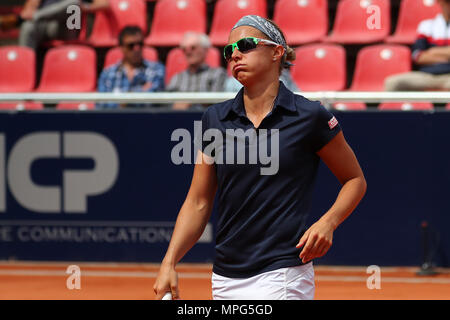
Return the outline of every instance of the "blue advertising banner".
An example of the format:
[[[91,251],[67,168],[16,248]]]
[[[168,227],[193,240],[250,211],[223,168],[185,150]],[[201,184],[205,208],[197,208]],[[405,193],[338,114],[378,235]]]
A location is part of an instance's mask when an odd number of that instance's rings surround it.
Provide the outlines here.
[[[177,215],[189,187],[193,165],[174,165],[171,160],[171,150],[175,143],[171,141],[171,134],[176,128],[192,127],[192,122],[200,118],[202,114],[100,113],[21,113],[17,114],[0,114],[0,164],[3,175],[0,180],[0,259],[124,261],[160,261],[167,248]],[[196,246],[186,257],[184,261],[210,261],[213,256],[213,224],[210,223]]]
[[[176,148],[182,136],[173,133],[182,128],[192,144],[194,137],[194,121],[201,119],[201,113],[124,112],[46,112],[0,113],[0,259],[35,260],[160,262],[167,248],[178,212],[187,194],[193,172],[195,147],[181,153]],[[318,264],[375,265],[420,265],[422,256],[421,223],[426,220],[440,238],[436,240],[435,259],[439,265],[447,266],[450,244],[450,218],[447,200],[450,189],[450,153],[448,149],[450,112],[335,112],[336,116],[343,128],[345,136],[357,155],[368,181],[367,195],[352,216],[335,231],[332,248],[325,257],[317,260]],[[322,163],[316,182],[316,188],[309,224],[313,222],[331,206],[339,190],[339,183]],[[214,257],[214,234],[216,213],[214,209],[211,220],[199,241],[182,261],[187,262],[211,262]],[[178,164],[180,157],[189,163]],[[174,154],[180,156],[174,162]]]

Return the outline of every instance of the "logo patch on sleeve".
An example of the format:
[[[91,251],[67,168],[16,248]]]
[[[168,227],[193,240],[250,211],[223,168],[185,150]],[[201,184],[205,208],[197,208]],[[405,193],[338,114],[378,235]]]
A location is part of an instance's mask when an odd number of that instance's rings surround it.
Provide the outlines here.
[[[338,123],[337,119],[333,116],[333,118],[332,119],[328,121],[328,123],[330,130],[331,130],[337,126],[338,124]]]

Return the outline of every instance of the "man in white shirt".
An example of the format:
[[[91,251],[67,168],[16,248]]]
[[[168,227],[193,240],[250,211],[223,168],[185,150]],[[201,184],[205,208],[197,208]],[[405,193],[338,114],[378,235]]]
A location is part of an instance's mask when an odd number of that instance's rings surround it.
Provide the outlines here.
[[[388,91],[411,91],[434,90],[450,90],[450,0],[438,0],[443,11],[433,19],[424,20],[419,24],[417,33],[418,33],[417,39],[412,47],[412,60],[418,66],[418,70],[414,71],[390,76],[385,81],[385,89]]]

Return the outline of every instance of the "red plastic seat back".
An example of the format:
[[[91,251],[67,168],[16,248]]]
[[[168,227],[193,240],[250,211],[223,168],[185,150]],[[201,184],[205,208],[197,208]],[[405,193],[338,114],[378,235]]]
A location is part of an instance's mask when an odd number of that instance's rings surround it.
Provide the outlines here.
[[[35,53],[31,48],[16,46],[6,46],[4,47],[0,47],[0,92],[24,92],[31,91],[35,88],[36,65],[36,60]]]
[[[428,102],[384,102],[379,104],[378,109],[381,110],[402,110],[406,111],[411,110],[431,110],[434,108],[432,103]]]
[[[273,20],[281,29],[285,35],[288,44],[292,45],[296,45],[310,42],[319,41],[325,36],[328,30],[328,7],[327,0],[279,0],[275,3]]]
[[[156,4],[151,27],[150,33],[145,42],[149,45],[154,46],[175,46],[180,44],[183,36],[187,31],[191,31],[201,33],[206,33],[206,5],[204,0],[159,0]]]
[[[91,110],[95,109],[95,104],[91,102],[60,102],[56,107],[57,110]]]
[[[0,103],[0,110],[40,110],[44,109],[44,107],[42,103],[38,102],[28,102],[19,101],[15,102],[5,102]]]
[[[14,5],[4,5],[0,4],[0,15],[4,15],[13,14],[18,15],[22,12],[23,6],[19,5],[20,6]],[[20,30],[18,26],[17,26],[12,29],[8,30],[4,30],[0,29],[0,40],[7,39],[17,39],[20,33]]]
[[[372,46],[366,46],[358,52],[355,69],[350,90],[355,91],[383,91],[385,78],[391,75],[411,71],[411,53],[408,47],[401,45],[374,45]]]
[[[95,15],[94,24],[92,28],[92,32],[89,38],[89,42],[95,46],[101,47],[104,46],[114,46],[118,44],[118,36],[120,32],[125,26],[134,25],[140,27],[145,35],[147,31],[146,0],[110,0],[110,6],[109,10],[98,11]]]
[[[346,55],[345,50],[341,45],[325,44],[313,44],[311,45],[305,45],[296,49],[296,58],[295,64],[291,69],[291,74],[298,87],[303,91],[316,91],[320,90],[327,91],[336,91],[343,90],[346,85]]]
[[[96,86],[96,54],[93,48],[82,46],[62,46],[49,50],[45,57],[42,74],[38,91],[43,92],[87,92],[95,90]]]
[[[420,22],[424,20],[433,18],[442,11],[436,0],[402,0],[399,10],[399,16],[395,32],[393,36],[388,38],[388,42],[393,42],[409,44],[413,43],[417,36],[417,29]]]
[[[218,0],[215,5],[211,27],[210,36],[211,43],[216,46],[223,46],[227,43],[229,34],[232,28],[240,18],[246,15],[258,15],[265,18],[267,14],[267,7],[266,0]]]
[[[342,43],[370,43],[384,40],[390,32],[391,21],[390,12],[390,0],[340,0],[338,4],[336,15],[332,33],[326,40]]]
[[[353,101],[349,102],[341,101],[342,102],[337,102],[333,104],[333,108],[337,110],[344,111],[354,111],[367,110],[367,104],[361,101]]]

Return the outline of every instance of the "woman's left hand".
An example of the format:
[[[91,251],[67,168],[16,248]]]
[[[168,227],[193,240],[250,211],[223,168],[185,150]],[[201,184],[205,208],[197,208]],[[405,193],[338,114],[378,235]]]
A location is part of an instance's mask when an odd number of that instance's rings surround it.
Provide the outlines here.
[[[303,263],[305,263],[315,258],[321,257],[328,251],[332,244],[333,233],[334,229],[331,223],[324,220],[319,220],[311,226],[304,234],[301,238],[299,242],[296,246],[298,249],[304,246],[299,256]]]

